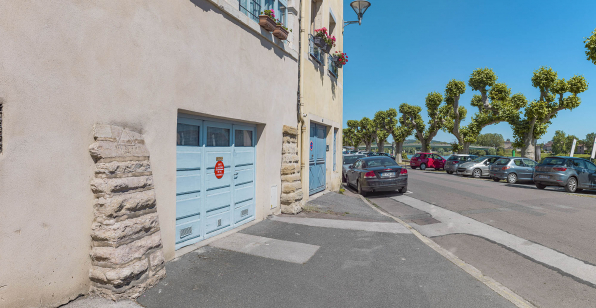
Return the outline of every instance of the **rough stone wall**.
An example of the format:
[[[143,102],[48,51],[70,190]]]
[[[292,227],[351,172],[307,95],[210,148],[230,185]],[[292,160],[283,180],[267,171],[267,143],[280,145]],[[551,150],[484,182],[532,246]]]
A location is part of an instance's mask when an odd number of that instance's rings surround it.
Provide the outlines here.
[[[297,143],[298,133],[297,129],[294,127],[284,125],[283,130],[282,158],[281,175],[282,184],[281,201],[280,199],[282,213],[291,214],[297,214],[302,211],[302,202],[303,196],[300,173],[299,156]]]
[[[105,125],[96,125],[94,129],[95,142],[89,148],[90,153],[96,164],[95,177],[92,181],[91,188],[96,197],[94,207],[94,219],[91,232],[92,242],[91,252],[92,268],[89,273],[91,284],[90,292],[114,300],[138,297],[148,288],[154,285],[165,276],[165,268],[151,167],[149,160],[149,153],[140,134],[117,126]]]

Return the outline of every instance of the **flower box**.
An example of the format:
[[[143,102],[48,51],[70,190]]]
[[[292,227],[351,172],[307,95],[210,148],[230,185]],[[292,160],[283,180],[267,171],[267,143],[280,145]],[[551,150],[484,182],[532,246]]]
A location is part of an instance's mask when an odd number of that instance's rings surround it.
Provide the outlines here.
[[[276,28],[276,21],[272,18],[267,15],[259,15],[259,25],[265,29],[266,30],[270,32],[274,31]]]
[[[282,40],[286,40],[288,36],[289,33],[283,26],[278,24],[273,32],[273,35],[279,39]]]
[[[332,45],[325,44],[325,45],[322,49],[325,53],[329,53],[332,47]]]
[[[343,66],[339,60],[339,57],[335,55],[333,57],[332,55],[332,60],[338,68],[342,68],[342,66]]]
[[[313,40],[315,45],[322,49],[324,49],[327,45],[324,38],[320,37],[314,37]]]

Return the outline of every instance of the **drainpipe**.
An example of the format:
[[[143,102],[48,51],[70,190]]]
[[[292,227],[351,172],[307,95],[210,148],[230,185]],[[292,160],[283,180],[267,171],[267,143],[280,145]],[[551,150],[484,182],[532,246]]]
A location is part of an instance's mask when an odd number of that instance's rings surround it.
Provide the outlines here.
[[[298,146],[300,162],[300,175],[302,183],[304,183],[304,179],[303,177],[306,166],[303,153],[303,147],[305,143],[306,129],[305,118],[304,120],[305,115],[303,115],[304,99],[303,95],[304,83],[304,79],[303,72],[302,68],[304,64],[304,58],[302,54],[302,46],[303,36],[305,33],[305,29],[301,26],[304,19],[304,14],[306,5],[306,1],[300,0],[299,34],[299,59],[298,63],[299,67],[299,71],[298,98],[298,102],[297,106],[298,116],[299,122],[300,138]]]

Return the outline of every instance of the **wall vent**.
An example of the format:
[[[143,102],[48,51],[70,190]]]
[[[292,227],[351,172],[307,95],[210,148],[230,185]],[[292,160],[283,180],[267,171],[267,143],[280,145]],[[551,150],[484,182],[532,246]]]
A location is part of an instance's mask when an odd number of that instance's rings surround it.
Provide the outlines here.
[[[192,227],[186,227],[188,228],[184,228],[180,230],[180,238],[183,238],[192,234]]]

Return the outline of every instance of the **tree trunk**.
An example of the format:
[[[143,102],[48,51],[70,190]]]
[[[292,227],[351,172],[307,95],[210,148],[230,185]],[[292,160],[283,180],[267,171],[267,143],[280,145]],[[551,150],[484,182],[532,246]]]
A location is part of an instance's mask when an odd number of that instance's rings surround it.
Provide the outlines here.
[[[371,148],[372,142],[367,142],[366,145],[366,152],[371,152]]]
[[[469,142],[464,142],[463,145],[463,147],[460,154],[469,154],[470,147],[471,143]]]
[[[379,141],[377,144],[378,147],[377,150],[378,153],[384,153],[384,145],[385,141]]]
[[[424,140],[419,141],[421,142],[421,152],[429,152],[428,147],[428,146],[427,142]]]
[[[533,137],[531,132],[530,132],[528,133],[527,133],[524,139],[524,145],[521,150],[521,156],[524,157],[531,159],[535,159],[535,146],[536,142]]]
[[[396,142],[395,145],[396,148],[395,153],[396,161],[400,164],[401,164],[403,160],[402,160],[403,142]]]
[[[541,158],[541,151],[540,147],[537,146],[537,141],[538,140],[534,139],[533,144],[535,151],[534,159],[536,162],[540,162]]]

